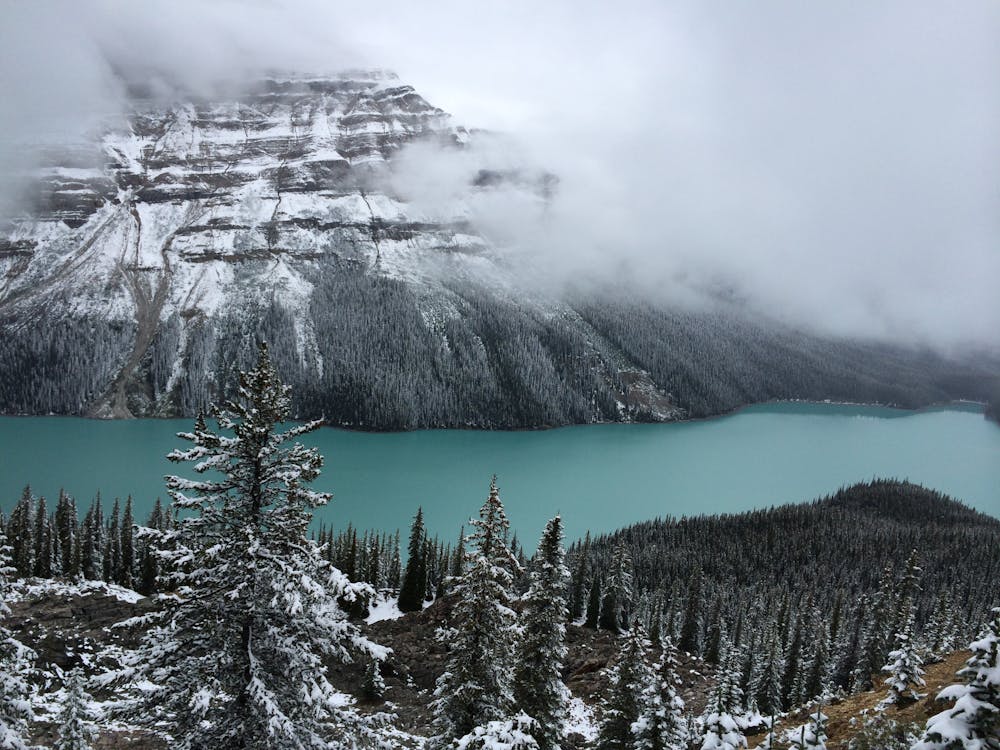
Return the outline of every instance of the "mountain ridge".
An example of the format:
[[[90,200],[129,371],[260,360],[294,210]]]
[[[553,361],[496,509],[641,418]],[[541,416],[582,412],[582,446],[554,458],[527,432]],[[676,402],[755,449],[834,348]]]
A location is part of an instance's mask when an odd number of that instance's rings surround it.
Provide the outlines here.
[[[722,413],[747,403],[786,398],[848,400],[909,406],[983,396],[1000,375],[1000,356],[950,357],[901,346],[856,342],[804,333],[726,303],[698,312],[602,286],[591,292],[545,292],[525,287],[504,246],[477,223],[477,206],[501,193],[540,213],[558,193],[558,176],[507,161],[476,145],[493,136],[465,128],[387,72],[353,72],[336,77],[278,76],[261,80],[241,92],[159,99],[135,85],[125,126],[107,129],[95,144],[97,160],[81,146],[50,152],[33,176],[32,207],[0,236],[0,412],[75,414],[103,417],[191,415],[231,391],[237,370],[250,362],[258,339],[268,339],[283,377],[293,386],[299,415],[326,414],[334,424],[362,429],[441,427],[515,428],[609,421],[661,421]],[[476,154],[462,169],[463,192],[429,208],[403,179],[412,145],[431,148],[432,157]]]

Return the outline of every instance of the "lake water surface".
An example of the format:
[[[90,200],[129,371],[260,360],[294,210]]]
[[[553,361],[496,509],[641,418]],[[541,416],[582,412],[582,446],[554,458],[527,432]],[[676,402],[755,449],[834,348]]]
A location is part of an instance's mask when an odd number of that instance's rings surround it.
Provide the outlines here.
[[[491,474],[496,472],[506,510],[524,545],[532,548],[547,518],[561,511],[570,539],[659,516],[730,512],[813,499],[848,484],[877,477],[907,478],[950,494],[985,512],[1000,517],[1000,426],[984,419],[979,407],[955,407],[917,412],[825,404],[786,403],[755,406],[729,416],[703,421],[655,425],[596,425],[522,432],[426,431],[403,433],[358,433],[325,428],[305,439],[326,457],[325,470],[315,487],[336,493],[332,503],[320,511],[320,517],[341,527],[350,522],[361,528],[403,529],[403,535],[417,506],[422,504],[430,528],[449,538],[456,535],[460,524],[476,513],[486,495]],[[0,508],[8,513],[25,485],[53,500],[62,486],[84,504],[99,490],[107,500],[132,494],[142,519],[158,495],[166,500],[162,477],[169,472],[193,476],[188,465],[171,465],[164,454],[185,444],[174,433],[192,428],[192,420],[102,421],[61,417],[0,417]]]

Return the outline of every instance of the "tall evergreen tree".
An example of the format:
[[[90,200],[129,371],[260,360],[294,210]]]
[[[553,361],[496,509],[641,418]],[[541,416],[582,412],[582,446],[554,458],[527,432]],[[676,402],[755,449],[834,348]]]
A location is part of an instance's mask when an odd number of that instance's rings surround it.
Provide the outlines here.
[[[34,569],[32,574],[37,577],[46,578],[51,578],[51,539],[49,535],[47,504],[44,497],[39,497],[34,517],[34,541],[33,545],[35,552]]]
[[[115,498],[111,515],[109,519],[103,552],[103,569],[102,580],[109,582],[119,582],[121,577],[121,554],[120,503],[119,499]]]
[[[34,512],[34,500],[30,488],[26,486],[17,505],[12,510],[6,528],[11,546],[11,560],[17,574],[23,577],[28,577],[34,574],[35,562],[35,541],[36,537],[32,521]]]
[[[565,642],[567,609],[566,594],[570,576],[565,564],[565,555],[562,544],[563,534],[561,517],[557,515],[547,523],[538,546],[530,573],[528,590],[522,598],[521,625],[521,639],[518,647],[514,689],[516,702],[521,710],[536,721],[539,728],[535,738],[540,750],[558,750],[562,738],[569,693],[561,678],[562,667],[566,652]]]
[[[898,629],[895,635],[895,648],[887,655],[887,663],[882,667],[882,671],[890,675],[884,682],[889,688],[889,693],[883,704],[888,705],[906,706],[924,696],[916,691],[925,684],[923,678],[923,659],[914,640],[915,598],[920,589],[919,582],[920,569],[917,564],[917,553],[914,549],[907,564],[907,569],[900,586],[898,611],[895,618]]]
[[[61,489],[56,509],[56,530],[59,537],[62,557],[62,574],[68,577],[74,577],[79,571],[79,521],[75,501]]]
[[[873,600],[859,660],[854,670],[853,688],[857,691],[868,690],[874,686],[873,679],[874,674],[885,663],[890,645],[891,630],[894,598],[894,585],[893,570],[890,563],[884,570],[878,591]]]
[[[917,691],[926,684],[923,678],[922,658],[916,645],[913,640],[912,614],[897,637],[896,648],[888,654],[888,663],[882,669],[889,675],[884,681],[888,688],[888,694],[882,705],[906,706],[918,700],[925,695]]]
[[[689,587],[687,600],[682,622],[678,646],[680,650],[696,655],[701,654],[701,640],[700,636],[702,621],[701,617],[702,595],[702,572],[699,568],[694,571]]]
[[[634,746],[636,750],[672,750],[686,746],[688,738],[684,712],[685,705],[677,690],[680,683],[678,672],[677,650],[668,634],[663,637],[661,657],[653,666],[653,678],[643,695],[639,718],[632,728],[637,740]]]
[[[608,674],[609,680],[608,694],[603,702],[603,717],[599,730],[597,745],[598,750],[633,750],[639,737],[645,730],[645,724],[640,721],[644,704],[655,679],[647,660],[648,644],[642,624],[635,620],[632,627],[624,636],[620,652]]]
[[[418,508],[411,527],[408,548],[408,556],[402,579],[398,601],[399,609],[404,612],[419,611],[423,605],[426,583],[426,565],[425,550],[426,532],[423,520],[422,506]]]
[[[350,599],[372,593],[369,587],[351,584],[341,572],[326,563],[307,534],[313,511],[331,497],[306,487],[319,475],[323,457],[293,440],[321,425],[318,420],[281,432],[276,428],[289,417],[289,388],[279,381],[265,345],[261,345],[257,366],[239,375],[237,398],[211,410],[220,431],[213,431],[200,416],[192,432],[179,435],[193,446],[168,455],[173,462],[193,462],[196,474],[212,473],[208,479],[167,478],[167,486],[177,508],[184,512],[156,543],[170,570],[166,583],[173,593],[163,599],[164,610],[145,635],[124,676],[149,681],[127,706],[129,718],[138,723],[163,728],[180,748],[231,748],[235,750],[294,748],[351,748],[373,736],[371,727],[328,682],[324,658],[346,659],[351,648],[377,658],[385,652],[360,635],[337,603],[338,597]]]
[[[743,711],[743,695],[739,687],[738,650],[733,647],[723,635],[719,666],[716,673],[716,684],[710,695],[704,718],[704,734],[701,750],[738,750],[748,746],[740,721]]]
[[[512,582],[518,564],[507,543],[509,525],[494,477],[490,485],[489,495],[481,509],[478,518],[470,521],[473,531],[466,540],[466,571],[456,588],[457,601],[454,610],[454,621],[460,625],[446,634],[452,649],[446,670],[437,681],[433,706],[435,735],[433,746],[444,747],[492,721],[502,721],[512,716],[514,705],[513,685],[511,677],[516,636],[516,616],[512,608]]]
[[[62,705],[58,721],[58,737],[52,750],[91,750],[91,744],[97,734],[91,723],[92,718],[89,705],[91,699],[84,687],[82,672],[77,667],[66,676],[66,698]]]
[[[585,620],[583,626],[590,629],[597,629],[599,621],[601,606],[601,583],[600,578],[596,571],[593,571],[591,577],[590,591],[589,592]]]
[[[752,684],[752,695],[760,711],[766,715],[774,715],[780,713],[783,709],[782,678],[783,657],[781,651],[780,638],[776,631],[771,631],[768,642],[766,656]]]
[[[599,624],[602,629],[617,632],[625,626],[630,616],[633,593],[633,581],[632,560],[626,543],[623,538],[616,546],[613,553],[611,571],[604,583]]]
[[[130,494],[126,501],[121,527],[119,548],[120,552],[120,574],[118,583],[130,589],[134,584],[136,561],[135,548],[133,502]]]
[[[10,596],[10,579],[17,572],[11,563],[11,549],[4,531],[0,528],[0,750],[25,750],[29,746],[24,738],[27,723],[32,717],[29,687],[25,679],[33,653],[14,638],[4,621],[11,614],[7,602]]]
[[[570,590],[569,600],[568,617],[571,622],[575,622],[585,615],[586,599],[588,590],[587,585],[589,569],[590,541],[590,534],[588,530],[582,543],[576,551],[576,563],[574,567]]]

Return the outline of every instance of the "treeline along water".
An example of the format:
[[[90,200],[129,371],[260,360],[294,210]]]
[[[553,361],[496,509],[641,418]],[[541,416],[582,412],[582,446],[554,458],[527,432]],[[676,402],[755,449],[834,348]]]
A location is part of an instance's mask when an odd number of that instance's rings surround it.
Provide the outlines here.
[[[987,513],[1000,517],[1000,426],[983,418],[981,408],[971,406],[913,413],[887,409],[821,404],[788,403],[756,406],[723,418],[697,422],[641,425],[597,425],[531,432],[423,431],[404,433],[358,433],[324,428],[306,438],[325,456],[325,469],[316,487],[335,492],[334,501],[318,514],[318,520],[341,528],[349,522],[360,528],[405,529],[417,506],[423,506],[428,528],[448,538],[480,506],[492,474],[497,473],[509,514],[521,539],[535,539],[547,518],[562,511],[570,540],[589,530],[597,534],[656,517],[731,512],[807,500],[874,476],[904,478],[947,493]],[[0,508],[8,514],[26,484],[53,501],[62,487],[86,505],[98,490],[107,501],[133,495],[137,518],[143,520],[158,496],[167,501],[162,476],[178,470],[164,456],[182,443],[174,433],[192,428],[191,420],[102,421],[57,417],[0,418]]]

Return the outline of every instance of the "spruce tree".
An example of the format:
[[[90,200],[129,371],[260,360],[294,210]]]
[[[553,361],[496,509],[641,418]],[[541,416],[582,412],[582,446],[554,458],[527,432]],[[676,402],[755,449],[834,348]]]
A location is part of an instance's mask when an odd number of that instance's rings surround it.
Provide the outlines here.
[[[891,565],[887,565],[883,573],[878,591],[869,610],[868,624],[858,662],[854,669],[853,680],[854,691],[870,690],[874,685],[873,676],[885,663],[890,644],[892,612],[894,593],[893,569]]]
[[[632,560],[625,540],[621,539],[616,545],[613,554],[611,571],[604,584],[599,621],[599,627],[616,633],[625,626],[630,613],[633,591],[633,583]]]
[[[386,690],[386,686],[380,668],[381,660],[372,658],[369,662],[365,672],[365,677],[363,685],[363,692],[366,699],[374,701],[383,699]]]
[[[75,503],[72,498],[63,491],[60,491],[56,509],[56,530],[59,538],[62,557],[61,569],[64,576],[74,578],[79,571],[79,523]]]
[[[954,701],[954,706],[928,719],[924,734],[912,750],[1000,750],[1000,608],[994,608],[986,632],[969,646],[973,654],[958,673],[964,683],[949,686],[938,694],[938,700]]]
[[[647,660],[648,644],[642,624],[635,620],[632,627],[624,636],[620,652],[608,674],[609,682],[608,694],[603,702],[603,717],[600,725],[597,743],[598,750],[632,750],[640,736],[646,729],[645,724],[640,720],[645,702],[656,680]]]
[[[11,575],[17,574],[22,577],[29,577],[34,574],[35,560],[35,535],[32,521],[34,510],[34,500],[30,488],[26,486],[17,505],[11,511],[6,527],[11,546],[10,556],[15,571]]]
[[[662,650],[660,658],[653,666],[653,678],[643,695],[639,719],[633,727],[636,738],[634,747],[638,750],[672,750],[685,747],[688,739],[687,726],[684,717],[685,703],[678,693],[680,682],[678,673],[677,648],[668,634],[662,638]]]
[[[884,705],[907,706],[924,696],[917,690],[925,685],[923,678],[922,659],[913,640],[912,614],[910,619],[905,623],[901,632],[897,634],[896,648],[888,654],[888,663],[882,669],[889,675],[884,681],[890,691],[882,703]]]
[[[419,506],[411,527],[408,548],[408,557],[404,571],[398,599],[398,604],[400,611],[405,612],[418,611],[422,609],[425,594],[426,576],[425,541],[426,533],[423,521],[422,508]]]
[[[782,679],[783,657],[781,653],[780,639],[777,632],[771,631],[765,659],[752,684],[752,695],[760,711],[766,715],[773,715],[779,713],[783,710]]]
[[[84,688],[83,677],[79,668],[75,668],[67,676],[65,687],[67,693],[59,715],[58,737],[52,750],[91,750],[91,744],[97,733],[91,723],[92,717],[90,713],[89,704],[91,699]]]
[[[475,727],[471,732],[452,743],[455,750],[539,750],[535,737],[539,732],[538,723],[521,711],[512,718],[487,722],[485,725]]]
[[[307,534],[313,511],[331,498],[306,486],[319,475],[323,457],[293,441],[320,426],[319,420],[281,431],[277,430],[290,414],[289,388],[279,381],[265,345],[261,345],[257,366],[240,374],[236,398],[210,410],[219,427],[216,433],[200,415],[192,432],[179,434],[192,447],[169,454],[170,461],[193,463],[193,471],[208,478],[167,477],[167,487],[180,514],[171,528],[156,539],[157,551],[168,567],[163,608],[146,633],[124,676],[146,682],[125,707],[126,718],[141,725],[158,727],[170,735],[176,747],[257,750],[288,748],[349,748],[374,737],[372,727],[328,681],[324,659],[347,659],[352,649],[377,658],[385,651],[362,637],[336,602],[372,594],[368,586],[352,585],[340,571],[328,565]]]
[[[704,734],[701,750],[737,750],[747,747],[747,741],[742,729],[740,719],[743,713],[743,695],[739,687],[738,652],[723,634],[719,666],[716,673],[716,684],[710,695],[703,722],[704,726]]]
[[[450,643],[451,651],[446,670],[437,681],[433,706],[435,736],[431,746],[444,747],[491,722],[509,719],[514,709],[512,674],[517,621],[512,606],[512,584],[517,562],[506,543],[509,525],[494,477],[491,483],[488,497],[480,510],[479,518],[470,521],[473,531],[466,540],[466,571],[455,589],[457,600],[453,615],[458,627],[442,634]]]
[[[881,669],[890,675],[884,682],[889,688],[889,694],[882,704],[904,706],[914,702],[924,696],[917,691],[924,686],[923,673],[923,659],[914,641],[915,598],[920,589],[919,582],[920,569],[917,564],[917,553],[914,549],[907,564],[907,571],[901,583],[899,598],[899,607],[895,620],[899,629],[895,636],[895,648],[887,655],[887,662]]]
[[[119,583],[121,575],[121,554],[120,503],[117,497],[114,502],[112,512],[108,524],[103,553],[103,580],[110,583]]]
[[[121,526],[120,557],[120,574],[118,583],[128,588],[133,588],[136,563],[134,529],[133,501],[131,495],[127,498]]]
[[[586,603],[587,583],[589,569],[590,535],[588,531],[583,542],[576,550],[576,559],[571,582],[568,606],[568,618],[570,622],[575,622],[584,616]]]
[[[44,497],[39,497],[34,517],[34,541],[33,545],[35,552],[34,569],[32,575],[42,578],[51,578],[51,540],[48,534],[48,517],[46,501]]]
[[[693,574],[689,587],[687,600],[682,623],[678,645],[680,650],[698,656],[701,652],[701,640],[700,636],[702,621],[701,617],[702,595],[701,591],[702,585],[702,571],[698,567]]]
[[[596,571],[592,571],[591,580],[585,619],[583,626],[590,629],[597,629],[599,621],[601,606],[601,585],[600,578]]]
[[[14,638],[4,621],[11,614],[7,602],[11,593],[10,579],[17,572],[11,563],[11,549],[4,531],[0,527],[0,747],[4,750],[25,750],[28,746],[24,736],[27,724],[32,718],[29,687],[25,678],[34,654]]]
[[[565,555],[562,545],[563,534],[561,517],[557,515],[547,523],[534,558],[526,594],[522,597],[521,638],[517,652],[517,666],[515,676],[515,700],[520,709],[538,723],[539,731],[535,738],[541,750],[557,750],[562,739],[569,693],[561,678],[562,667],[566,652],[565,642],[567,609],[566,594],[570,576],[565,564]]]
[[[828,738],[826,730],[826,722],[828,717],[822,713],[821,706],[817,705],[815,713],[810,716],[810,720],[799,728],[789,731],[787,737],[789,741],[789,750],[826,750],[826,742]]]
[[[782,699],[785,706],[792,707],[798,705],[803,697],[798,689],[802,684],[802,653],[804,633],[803,617],[799,617],[796,621],[792,638],[789,643],[786,655],[782,683]]]

